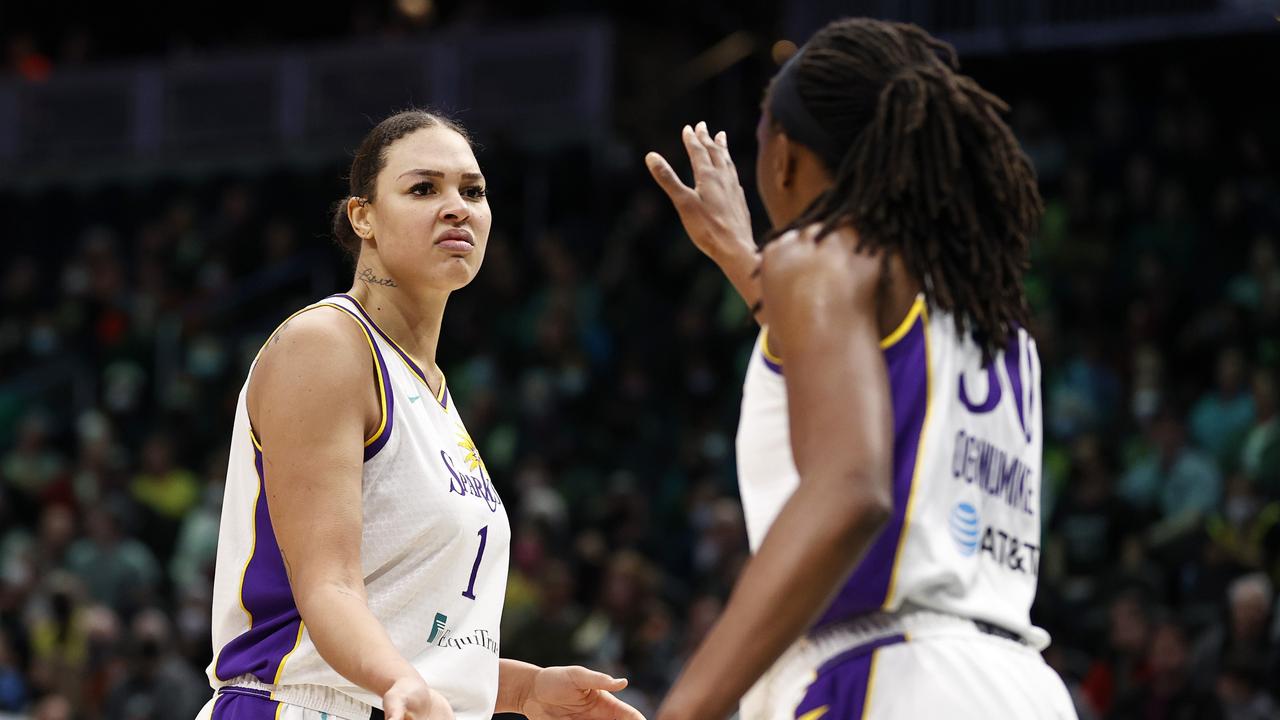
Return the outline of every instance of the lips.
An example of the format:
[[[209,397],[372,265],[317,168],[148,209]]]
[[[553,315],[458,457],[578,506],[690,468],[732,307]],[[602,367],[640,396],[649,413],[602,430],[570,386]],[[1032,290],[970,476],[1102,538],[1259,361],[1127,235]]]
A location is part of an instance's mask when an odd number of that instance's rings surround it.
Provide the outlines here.
[[[455,228],[446,231],[436,238],[435,245],[463,243],[469,246],[474,246],[475,243],[471,233],[464,229]]]

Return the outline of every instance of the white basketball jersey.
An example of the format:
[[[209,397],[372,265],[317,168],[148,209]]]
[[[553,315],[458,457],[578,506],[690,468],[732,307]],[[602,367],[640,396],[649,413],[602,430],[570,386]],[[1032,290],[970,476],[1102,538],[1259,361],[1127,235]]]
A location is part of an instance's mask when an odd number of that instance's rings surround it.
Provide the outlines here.
[[[899,610],[906,604],[988,622],[1018,633],[1034,645],[1048,645],[1048,635],[1031,624],[1029,613],[1035,593],[1040,551],[1041,414],[1039,361],[1034,340],[1021,328],[990,364],[983,368],[980,348],[968,337],[958,336],[952,315],[930,312],[921,295],[899,327],[881,343],[890,385],[894,427],[892,516],[815,627],[868,613]],[[746,376],[737,442],[738,475],[751,548],[756,550],[799,480],[791,451],[783,364],[767,350],[767,330],[762,330]],[[832,388],[832,392],[857,392],[858,388]]]
[[[429,685],[447,697],[458,719],[490,719],[495,705],[498,685],[499,629],[508,569],[510,530],[502,503],[443,383],[437,396],[430,393],[423,370],[386,335],[352,296],[334,295],[299,312],[321,307],[337,308],[360,326],[373,356],[382,421],[378,431],[366,441],[363,464],[361,557],[369,607],[402,655],[412,663]],[[213,661],[207,672],[213,687],[247,686],[289,703],[291,697],[310,697],[303,686],[322,686],[369,705],[381,708],[381,698],[350,683],[321,659],[297,610],[271,524],[264,487],[262,450],[251,430],[246,403],[247,379],[237,407],[221,521],[213,602]]]

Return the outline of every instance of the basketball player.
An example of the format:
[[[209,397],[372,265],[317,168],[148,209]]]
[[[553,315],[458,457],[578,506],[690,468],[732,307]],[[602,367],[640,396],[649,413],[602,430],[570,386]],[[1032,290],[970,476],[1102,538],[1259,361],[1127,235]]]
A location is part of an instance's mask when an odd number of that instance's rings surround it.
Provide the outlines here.
[[[780,70],[769,86],[758,131],[758,189],[775,231],[758,262],[745,205],[723,132],[713,139],[703,123],[683,134],[694,169],[695,189],[684,186],[664,159],[652,153],[645,160],[674,203],[693,241],[718,264],[751,305],[761,309],[763,327],[747,373],[737,445],[741,491],[753,554],[718,623],[685,668],[659,712],[659,720],[726,718],[741,697],[744,720],[886,718],[1075,718],[1065,687],[1039,655],[1049,638],[1029,621],[1039,559],[1041,438],[1039,365],[1021,279],[1041,206],[1031,165],[999,115],[1006,106],[957,70],[954,50],[913,25],[849,18],[826,26]]]
[[[481,266],[491,221],[484,179],[463,129],[426,111],[411,111],[390,116],[371,131],[356,152],[350,171],[350,195],[335,208],[336,239],[357,261],[353,287],[295,313],[275,331],[257,357],[238,403],[221,524],[213,606],[214,659],[207,672],[216,694],[201,714],[215,720],[332,718],[408,720],[487,719],[495,712],[520,712],[532,718],[641,719],[637,712],[611,695],[627,683],[580,667],[543,669],[499,657],[499,624],[506,584],[510,533],[506,512],[435,362],[444,307],[451,292],[469,284]]]

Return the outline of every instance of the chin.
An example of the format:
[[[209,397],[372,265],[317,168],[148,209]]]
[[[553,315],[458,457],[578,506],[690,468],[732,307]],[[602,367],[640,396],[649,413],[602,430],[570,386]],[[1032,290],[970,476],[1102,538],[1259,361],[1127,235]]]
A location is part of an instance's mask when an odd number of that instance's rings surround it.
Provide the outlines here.
[[[431,270],[425,284],[435,288],[449,292],[463,288],[472,282],[478,273],[478,268],[473,268],[466,262],[458,258],[451,258],[450,260]]]

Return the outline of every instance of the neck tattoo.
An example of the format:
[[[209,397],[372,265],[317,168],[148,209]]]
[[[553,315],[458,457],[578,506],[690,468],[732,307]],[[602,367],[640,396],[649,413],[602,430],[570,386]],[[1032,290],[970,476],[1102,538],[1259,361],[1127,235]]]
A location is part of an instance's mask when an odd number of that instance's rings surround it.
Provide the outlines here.
[[[397,287],[396,283],[393,279],[376,276],[370,267],[366,267],[361,270],[357,276],[358,279],[369,284],[381,285],[387,287]]]

